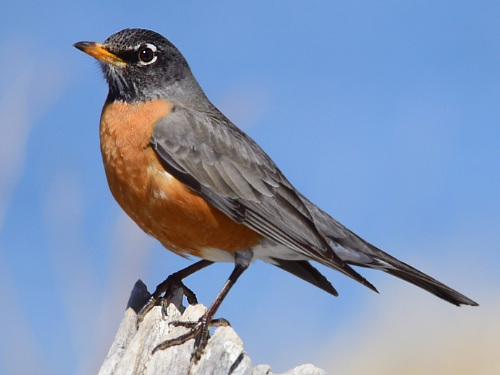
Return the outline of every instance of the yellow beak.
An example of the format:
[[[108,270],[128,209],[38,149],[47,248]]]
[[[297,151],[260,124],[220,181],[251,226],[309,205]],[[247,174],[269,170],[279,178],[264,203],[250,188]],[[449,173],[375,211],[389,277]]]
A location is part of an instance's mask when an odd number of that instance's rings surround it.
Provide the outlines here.
[[[111,64],[117,67],[122,68],[126,66],[126,62],[119,57],[109,51],[105,45],[100,43],[92,42],[79,42],[74,44],[74,47],[84,52],[100,61]]]

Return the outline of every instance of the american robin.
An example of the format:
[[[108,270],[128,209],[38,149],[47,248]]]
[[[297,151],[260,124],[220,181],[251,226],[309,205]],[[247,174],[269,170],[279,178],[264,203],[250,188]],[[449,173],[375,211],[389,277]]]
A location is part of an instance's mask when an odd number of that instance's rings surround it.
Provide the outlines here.
[[[155,350],[182,343],[195,337],[193,356],[195,362],[200,357],[209,337],[209,326],[218,308],[230,289],[252,261],[260,259],[293,274],[335,296],[337,292],[330,282],[308,261],[315,261],[346,275],[375,291],[375,287],[349,265],[381,270],[418,286],[455,305],[478,305],[474,301],[363,240],[312,203],[293,187],[271,159],[250,137],[238,128],[210,102],[194,77],[186,60],[174,45],[158,33],[142,29],[126,29],[110,36],[104,43],[80,42],[74,46],[100,61],[109,89],[100,120],[100,144],[107,180],[113,196],[126,213],[147,233],[153,236],[166,248],[182,256],[192,255],[204,259],[173,275],[158,287],[144,311],[148,310],[167,288],[168,281],[177,281],[188,291],[181,282],[183,278],[215,262],[234,262],[234,269],[214,301],[197,323],[191,323],[189,332],[175,340],[162,343]]]

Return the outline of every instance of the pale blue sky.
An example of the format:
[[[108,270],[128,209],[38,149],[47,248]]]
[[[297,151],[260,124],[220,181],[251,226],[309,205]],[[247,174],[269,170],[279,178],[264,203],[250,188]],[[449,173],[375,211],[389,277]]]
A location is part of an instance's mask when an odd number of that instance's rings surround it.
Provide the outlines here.
[[[98,121],[107,88],[96,62],[71,46],[79,40],[101,41],[125,27],[149,28],[163,34],[182,51],[209,98],[234,122],[257,140],[303,194],[364,238],[480,302],[481,308],[456,308],[394,278],[372,271],[361,270],[382,292],[377,295],[332,270],[324,271],[341,295],[336,299],[273,267],[259,263],[252,266],[234,288],[219,311],[239,332],[254,363],[268,363],[278,372],[308,361],[343,374],[357,373],[368,353],[389,363],[394,347],[407,348],[390,337],[416,337],[404,352],[429,358],[433,342],[450,350],[450,356],[470,363],[496,361],[492,358],[474,357],[500,347],[498,333],[500,267],[500,3],[487,1],[453,2],[358,1],[344,2],[162,2],[71,3],[67,1],[4,1],[0,6],[0,54],[0,287],[2,298],[0,324],[0,374],[94,374],[106,355],[134,282],[140,277],[152,289],[169,274],[189,264],[145,236],[124,216],[108,191],[98,148]],[[219,264],[186,280],[206,306],[210,303],[233,267]],[[440,353],[426,372],[452,364]],[[390,373],[372,358],[366,373]],[[424,358],[412,366],[423,373]],[[463,341],[471,347],[455,347]]]

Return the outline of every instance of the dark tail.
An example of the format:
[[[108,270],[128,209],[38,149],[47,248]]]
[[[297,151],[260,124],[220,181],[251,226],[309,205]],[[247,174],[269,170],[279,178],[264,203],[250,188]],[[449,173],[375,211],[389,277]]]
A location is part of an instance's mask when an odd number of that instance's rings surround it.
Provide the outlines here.
[[[363,242],[370,249],[364,249],[363,253],[370,257],[372,261],[359,263],[346,260],[346,263],[369,268],[381,270],[417,286],[435,295],[440,298],[458,306],[462,305],[479,306],[476,302],[462,294],[442,283],[422,272],[390,255],[370,244]]]
[[[325,237],[336,257],[346,264],[381,270],[417,286],[457,306],[463,305],[478,306],[476,302],[420,271],[388,254],[367,242],[345,227],[301,195],[301,197],[318,229]],[[311,270],[312,266],[306,262],[298,266],[288,262],[276,265],[327,291],[324,277],[315,269]],[[335,269],[340,270],[336,262],[332,263],[330,254],[318,252],[310,253],[310,259]],[[375,291],[375,287],[349,267],[345,267],[355,273],[343,272]]]
[[[440,298],[458,306],[462,305],[478,306],[478,304],[464,295],[429,276],[402,262],[398,260],[398,268],[387,268],[382,270],[390,274],[415,285],[435,295]]]

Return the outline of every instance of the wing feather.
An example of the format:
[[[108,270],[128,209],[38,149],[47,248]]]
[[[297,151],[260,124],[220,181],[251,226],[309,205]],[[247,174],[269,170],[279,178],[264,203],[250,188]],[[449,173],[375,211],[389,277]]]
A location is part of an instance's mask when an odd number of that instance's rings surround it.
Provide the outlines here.
[[[371,289],[376,290],[370,283],[344,262],[340,258],[331,248],[328,241],[318,229],[310,209],[312,204],[297,192],[265,152],[250,138],[213,107],[207,120],[208,114],[177,105],[170,114],[157,122],[151,143],[166,170],[206,199],[211,204],[238,222],[306,257],[338,270]]]

